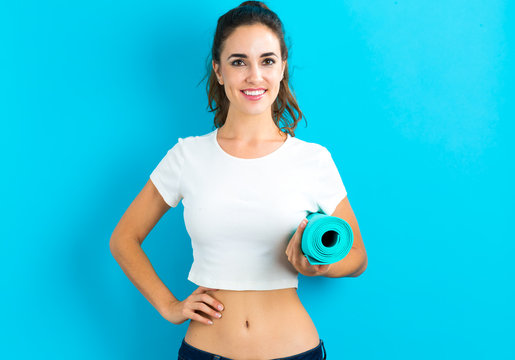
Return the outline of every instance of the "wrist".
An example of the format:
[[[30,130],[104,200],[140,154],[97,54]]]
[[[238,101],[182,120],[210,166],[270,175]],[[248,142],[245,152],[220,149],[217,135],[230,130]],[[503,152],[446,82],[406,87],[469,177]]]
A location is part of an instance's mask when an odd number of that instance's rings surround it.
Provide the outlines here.
[[[179,300],[175,298],[168,298],[160,303],[157,307],[156,305],[156,310],[163,316],[167,314],[173,306],[175,304],[179,302]]]

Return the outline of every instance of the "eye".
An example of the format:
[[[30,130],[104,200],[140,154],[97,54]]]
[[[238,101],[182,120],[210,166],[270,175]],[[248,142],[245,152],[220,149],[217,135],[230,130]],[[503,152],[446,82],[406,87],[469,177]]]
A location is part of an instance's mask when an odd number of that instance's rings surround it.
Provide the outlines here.
[[[243,60],[239,59],[234,61],[230,64],[235,65],[235,63],[239,62],[243,62],[241,61]],[[236,66],[238,66],[237,64]]]
[[[271,65],[275,64],[275,60],[271,58],[267,58],[263,61],[267,64],[265,65]],[[236,65],[240,63],[240,62],[244,64],[243,61],[244,60],[239,59],[232,61],[231,65],[235,66],[239,66],[241,65]]]

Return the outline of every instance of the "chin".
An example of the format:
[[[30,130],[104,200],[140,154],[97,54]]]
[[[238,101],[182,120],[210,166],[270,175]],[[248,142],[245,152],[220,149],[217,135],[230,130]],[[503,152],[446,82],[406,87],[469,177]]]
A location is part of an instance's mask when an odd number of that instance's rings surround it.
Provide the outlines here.
[[[260,115],[264,113],[270,112],[270,106],[263,108],[260,107],[258,110],[257,108],[251,109],[247,109],[249,108],[242,109],[242,113],[245,113],[251,115]]]

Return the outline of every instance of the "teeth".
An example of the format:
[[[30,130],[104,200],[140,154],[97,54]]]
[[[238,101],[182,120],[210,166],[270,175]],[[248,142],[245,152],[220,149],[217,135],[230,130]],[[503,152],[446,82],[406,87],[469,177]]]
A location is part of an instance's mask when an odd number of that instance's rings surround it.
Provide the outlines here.
[[[263,94],[266,91],[264,90],[260,90],[256,91],[242,91],[247,95],[249,95],[254,96]]]

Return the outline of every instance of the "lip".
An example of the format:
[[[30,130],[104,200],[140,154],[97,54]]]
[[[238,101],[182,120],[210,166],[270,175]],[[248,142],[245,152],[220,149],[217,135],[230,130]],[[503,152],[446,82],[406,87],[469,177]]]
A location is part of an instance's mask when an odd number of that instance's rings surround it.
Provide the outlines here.
[[[263,88],[258,88],[260,89],[248,89],[240,90],[244,97],[252,101],[256,101],[259,100],[266,94],[267,90]],[[255,96],[250,95],[246,95],[243,90],[248,91],[265,90],[265,91],[263,94]]]

